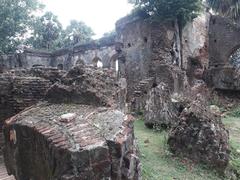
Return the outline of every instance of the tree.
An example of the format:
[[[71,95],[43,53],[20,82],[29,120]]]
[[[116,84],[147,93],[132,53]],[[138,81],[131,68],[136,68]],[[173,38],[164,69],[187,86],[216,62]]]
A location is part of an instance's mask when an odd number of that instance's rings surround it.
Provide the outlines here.
[[[0,0],[0,52],[6,53],[13,52],[17,49],[17,47],[21,42],[22,39],[24,35],[27,31],[30,24],[34,16],[33,17],[33,12],[44,7],[37,1],[39,0]]]
[[[130,3],[135,3],[137,8],[144,11],[145,12],[154,20],[169,21],[178,19],[177,20],[183,25],[188,21],[197,16],[200,10],[201,10],[202,2],[201,0],[129,0]]]
[[[64,32],[64,33],[63,37],[65,46],[72,46],[77,44],[81,44],[89,42],[92,38],[91,38],[94,34],[91,28],[87,26],[84,22],[79,22],[75,20],[72,20],[69,25]]]
[[[103,34],[103,37],[107,37],[116,36],[116,31],[114,30],[107,32]]]
[[[240,15],[240,0],[207,0],[208,5],[216,12],[220,14],[222,16],[228,17],[234,20],[235,20],[239,19]]]
[[[37,49],[41,49],[54,50],[61,47],[62,43],[61,45],[60,39],[62,32],[63,31],[61,23],[58,20],[57,16],[56,16],[51,12],[46,12],[43,16],[39,17],[37,17],[32,25],[32,31],[33,31],[32,35],[33,36],[28,39],[28,44]]]

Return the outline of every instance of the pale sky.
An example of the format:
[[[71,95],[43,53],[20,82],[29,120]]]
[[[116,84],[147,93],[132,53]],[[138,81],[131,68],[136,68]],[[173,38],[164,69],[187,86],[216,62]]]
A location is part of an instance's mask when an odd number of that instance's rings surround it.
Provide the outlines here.
[[[96,35],[94,38],[98,38],[102,36],[105,32],[109,32],[115,28],[115,23],[117,20],[131,12],[132,5],[128,4],[126,0],[41,0],[41,2],[46,5],[46,10],[51,11],[58,16],[59,20],[65,28],[69,24],[70,20],[74,19],[80,21],[82,21],[92,28]]]

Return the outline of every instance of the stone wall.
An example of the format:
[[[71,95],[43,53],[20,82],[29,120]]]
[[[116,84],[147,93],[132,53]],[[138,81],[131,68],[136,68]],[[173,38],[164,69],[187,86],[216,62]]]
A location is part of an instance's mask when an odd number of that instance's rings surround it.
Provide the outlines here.
[[[2,124],[4,120],[16,114],[26,108],[36,103],[41,99],[43,99],[45,94],[46,90],[50,87],[51,83],[50,81],[42,78],[36,77],[25,77],[9,75],[2,75],[0,78],[0,88],[1,86],[0,93],[1,100],[0,103],[0,123]],[[0,128],[2,127],[1,125]]]
[[[230,65],[229,59],[232,53],[233,55],[234,51],[240,48],[240,26],[237,24],[235,24],[230,20],[226,18],[223,18],[219,16],[212,16],[210,20],[209,37],[209,63],[210,67],[216,67]]]
[[[29,69],[35,66],[39,66],[40,65],[44,67],[49,67],[51,66],[52,54],[48,52],[39,51],[33,50],[25,50],[22,55],[21,53],[20,56],[21,68]]]
[[[49,102],[43,102],[29,108],[7,120],[4,125],[4,135],[5,139],[4,154],[5,163],[9,174],[14,175],[17,180],[28,179],[60,179],[65,180],[84,179],[88,180],[109,179],[126,179],[136,180],[140,179],[140,165],[137,148],[135,142],[133,126],[134,118],[124,113],[118,105],[119,101],[117,94],[121,91],[124,86],[118,85],[115,80],[115,76],[113,71],[85,65],[81,65],[72,69],[62,77],[60,82],[55,83],[47,92],[45,100]]]
[[[117,60],[115,59],[113,59],[115,54],[116,54],[115,47],[115,45],[108,47],[100,47],[100,49],[88,50],[83,53],[81,51],[77,50],[75,50],[73,56],[74,64],[77,64],[78,60],[81,59],[87,64],[93,64],[94,59],[96,59],[96,58],[100,61],[101,61],[104,68],[110,68],[111,64],[111,61]]]
[[[51,61],[51,57],[52,59],[51,53],[38,51],[34,50],[26,50],[22,53],[6,55],[0,55],[0,72],[9,71],[7,70],[14,69],[21,69],[19,68],[29,69],[34,66],[41,65],[46,67],[50,67]]]
[[[122,56],[119,60],[121,76],[126,77],[128,85],[128,100],[132,99],[134,92],[140,81],[156,76],[156,66],[160,64],[164,64],[169,65],[174,64],[179,67],[180,66],[180,58],[179,53],[176,53],[177,49],[179,46],[178,38],[179,34],[175,23],[152,23],[146,20],[139,16],[129,16],[119,20],[116,24],[116,28],[118,36],[117,40],[122,46],[120,52]]]
[[[209,46],[208,37],[209,28],[210,14],[208,13],[203,13],[192,21],[187,23],[182,32],[182,39],[183,47],[182,45],[183,66],[182,64],[183,69],[188,70],[192,67],[188,67],[192,64],[189,63],[190,59],[198,58],[204,68],[208,68],[208,58],[209,60],[208,53],[208,44]]]
[[[13,174],[17,180],[28,179],[41,179],[48,180],[52,179],[73,180],[79,179],[86,180],[112,179],[137,180],[140,178],[140,166],[135,144],[133,126],[133,119],[117,110],[106,108],[72,104],[49,104],[44,103],[27,110],[8,120],[5,125],[4,129],[5,141],[4,156],[6,166],[9,174]]]
[[[51,83],[49,80],[38,77],[28,76],[23,76],[12,74],[1,74],[0,77],[0,132],[0,136],[2,136],[2,128],[5,120],[13,116],[26,108],[27,108],[35,104],[40,100],[44,98],[46,90],[50,87]],[[0,154],[2,153],[2,149],[3,145],[1,143],[0,145]]]
[[[209,33],[209,69],[206,71],[205,78],[208,84],[218,90],[227,90],[240,91],[240,83],[239,79],[240,73],[238,69],[239,65],[239,56],[235,57],[234,62],[232,62],[232,56],[240,47],[240,28],[239,24],[234,24],[231,20],[217,16],[212,16],[210,20]]]
[[[103,64],[103,67],[110,67],[112,61],[116,61],[115,55],[115,41],[113,37],[108,38],[103,38],[97,41],[92,42],[88,44],[80,45],[76,46],[71,49],[61,49],[51,53],[49,52],[26,49],[23,53],[8,55],[0,55],[0,73],[7,70],[19,68],[29,69],[35,66],[52,67],[56,67],[60,69],[69,70],[77,64],[78,64],[80,59],[86,64],[93,64],[95,59],[99,61]]]
[[[12,70],[11,72],[5,73],[0,74],[0,88],[1,86],[0,93],[0,129],[4,120],[12,116],[30,106],[38,102],[39,100],[44,99],[46,91],[50,87],[52,83],[59,81],[65,72],[64,71],[60,71],[56,69],[42,68],[33,68],[29,70]]]
[[[1,73],[7,70],[21,67],[20,55],[18,54],[11,54],[7,55],[0,55],[0,73]]]

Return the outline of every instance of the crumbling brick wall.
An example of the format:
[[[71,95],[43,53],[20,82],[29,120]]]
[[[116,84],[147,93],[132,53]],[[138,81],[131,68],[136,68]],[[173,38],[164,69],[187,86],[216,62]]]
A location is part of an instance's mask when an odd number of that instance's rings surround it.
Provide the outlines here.
[[[5,74],[0,77],[0,85],[1,87],[0,92],[1,98],[0,107],[0,119],[1,123],[7,118],[8,118],[14,115],[24,109],[38,102],[39,100],[44,98],[46,90],[50,87],[51,83],[49,80],[41,79],[43,78],[33,77],[25,77],[9,75],[10,74]]]
[[[109,179],[129,179],[136,180],[140,178],[140,164],[137,149],[135,143],[133,127],[133,118],[123,113],[118,105],[118,98],[117,94],[121,91],[120,86],[115,81],[114,73],[110,71],[82,65],[74,68],[61,78],[61,81],[53,85],[47,92],[46,99],[48,102],[42,103],[27,109],[6,121],[4,127],[5,146],[4,151],[5,163],[9,174],[13,174],[17,180],[28,179],[61,179],[65,180],[84,179],[88,180]]]
[[[229,19],[218,16],[211,16],[210,20],[209,33],[209,59],[210,57],[209,63],[210,67],[221,67],[226,65],[230,65],[229,58],[232,53],[240,47],[240,29],[239,25],[234,23],[230,20]]]
[[[5,162],[8,172],[16,177],[17,180],[28,179],[43,180],[58,179],[69,180],[80,179],[84,180],[113,179],[127,179],[138,180],[140,171],[139,160],[136,153],[136,149],[134,141],[133,126],[133,122],[131,116],[125,116],[121,111],[105,108],[98,108],[84,105],[64,104],[50,104],[40,104],[25,111],[10,119],[6,122],[4,130],[5,140],[6,141],[4,151]],[[73,113],[69,115],[63,113]]]
[[[173,64],[175,60],[177,55],[173,53],[173,47],[177,40],[178,33],[176,29],[175,24],[167,23],[154,23],[147,20],[139,16],[130,16],[124,18],[120,20],[116,23],[116,28],[118,35],[117,41],[122,43],[121,54],[124,58],[119,58],[120,65],[124,64],[123,65],[124,70],[122,70],[122,66],[120,66],[121,77],[125,77],[127,79],[128,87],[128,101],[132,100],[135,89],[139,82],[150,77],[154,77],[155,71],[155,66],[159,64]],[[178,57],[179,64],[180,66],[180,57]]]
[[[231,63],[230,58],[233,53],[240,47],[240,28],[239,24],[234,23],[230,20],[226,18],[223,18],[219,16],[212,16],[210,20],[209,35],[209,69],[206,71],[205,76],[206,82],[211,86],[218,90],[228,90],[239,91],[240,87],[239,74],[238,65]]]
[[[60,67],[65,70],[69,70],[77,64],[78,60],[83,60],[87,64],[92,64],[94,58],[98,58],[103,64],[103,68],[110,68],[111,64],[111,60],[116,53],[115,50],[115,36],[111,36],[109,37],[105,37],[98,40],[98,42],[93,41],[87,44],[79,45],[72,48],[62,49],[52,52],[36,50],[29,49],[25,49],[22,53],[8,54],[9,55],[0,54],[0,73],[8,71],[12,69],[17,69],[21,68],[25,69],[29,69],[35,66],[39,66],[40,65],[44,67]]]
[[[51,83],[49,80],[44,79],[37,77],[26,77],[16,76],[12,74],[2,74],[0,77],[0,132],[0,136],[2,136],[2,129],[4,121],[5,120],[7,119],[28,107],[33,105],[45,97],[45,93],[48,88],[50,87]],[[1,143],[0,146],[0,153],[1,155],[3,145]]]

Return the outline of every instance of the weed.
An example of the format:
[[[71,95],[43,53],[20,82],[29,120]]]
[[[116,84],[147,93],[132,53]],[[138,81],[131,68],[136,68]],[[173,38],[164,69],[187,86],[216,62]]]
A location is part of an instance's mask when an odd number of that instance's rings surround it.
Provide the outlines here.
[[[240,118],[240,107],[237,107],[235,108],[227,114],[230,115],[228,116]]]

